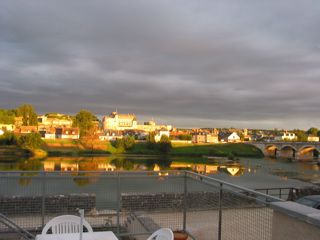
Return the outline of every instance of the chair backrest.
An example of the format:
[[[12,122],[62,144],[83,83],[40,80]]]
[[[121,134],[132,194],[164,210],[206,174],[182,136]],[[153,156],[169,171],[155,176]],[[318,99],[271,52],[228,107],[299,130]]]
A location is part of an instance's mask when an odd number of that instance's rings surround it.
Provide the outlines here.
[[[76,233],[80,232],[80,217],[72,215],[61,215],[50,220],[45,226],[42,231],[42,234],[47,234],[47,233],[51,227],[52,234],[72,233]],[[84,220],[83,221],[83,227],[86,228],[88,232],[93,232],[92,228],[88,222]]]
[[[172,240],[174,239],[174,235],[171,229],[167,228],[162,228],[158,230],[153,233],[147,240]]]

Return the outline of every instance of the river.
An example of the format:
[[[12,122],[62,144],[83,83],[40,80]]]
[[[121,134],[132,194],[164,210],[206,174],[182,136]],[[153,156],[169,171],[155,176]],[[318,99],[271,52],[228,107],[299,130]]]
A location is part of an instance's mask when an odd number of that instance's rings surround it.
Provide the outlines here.
[[[304,161],[302,162],[285,159],[259,158],[243,158],[233,161],[225,159],[211,159],[199,157],[188,157],[184,156],[174,157],[153,156],[145,155],[109,155],[111,156],[87,157],[48,157],[42,160],[36,159],[19,159],[7,161],[4,158],[0,163],[0,171],[92,171],[136,171],[183,170],[189,170],[204,174],[233,183],[243,186],[255,189],[260,188],[285,187],[298,187],[314,185],[320,185],[320,167],[316,161]]]

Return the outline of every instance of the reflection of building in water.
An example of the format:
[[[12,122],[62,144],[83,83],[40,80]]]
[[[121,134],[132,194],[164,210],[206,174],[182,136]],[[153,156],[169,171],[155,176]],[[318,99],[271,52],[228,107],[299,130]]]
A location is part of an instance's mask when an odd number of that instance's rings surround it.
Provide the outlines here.
[[[198,173],[206,174],[210,174],[215,173],[218,171],[218,165],[213,165],[201,164],[197,164],[183,163],[173,162],[170,166],[171,169],[178,169],[187,168]]]
[[[160,172],[161,170],[159,165],[157,164],[155,164],[153,171],[158,172],[159,172],[158,175],[161,176],[167,176],[170,174],[167,172]]]
[[[77,163],[71,163],[61,162],[60,167],[61,165],[61,171],[78,171],[79,169],[79,164]]]
[[[192,166],[192,164],[188,164],[184,163],[173,162],[170,166],[170,168],[175,169],[187,168],[191,168]]]
[[[233,176],[235,176],[240,170],[240,168],[238,167],[228,167],[226,168],[229,173]]]
[[[155,164],[153,171],[160,171],[160,168],[158,164]]]
[[[212,174],[217,172],[218,171],[218,167],[220,166],[216,165],[212,165],[200,164],[195,164],[197,165],[193,165],[192,170],[197,172],[201,174]]]
[[[55,169],[55,162],[53,161],[46,161],[45,160],[44,165],[43,169],[44,167],[44,171],[54,171]]]
[[[220,172],[223,172],[229,175],[234,176],[239,176],[244,174],[244,168],[243,168],[240,166],[220,166],[219,169]]]
[[[109,171],[113,171],[117,168],[116,167],[108,162],[106,164],[105,162],[101,163],[82,162],[81,161],[80,166],[78,162],[64,161],[62,161],[57,159],[54,161],[44,161],[43,166],[44,171],[70,171],[89,170],[96,170]],[[86,167],[88,167],[91,169],[86,169]]]
[[[112,171],[116,170],[116,167],[115,166],[108,163],[99,163],[98,166],[98,170]]]

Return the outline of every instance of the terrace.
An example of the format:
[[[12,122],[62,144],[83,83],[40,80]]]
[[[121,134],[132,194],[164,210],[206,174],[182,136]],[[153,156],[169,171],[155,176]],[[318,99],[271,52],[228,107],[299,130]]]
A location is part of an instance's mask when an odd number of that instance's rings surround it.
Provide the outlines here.
[[[259,239],[263,240],[298,239],[319,239],[320,233],[320,211],[305,207],[293,202],[286,202],[278,198],[237,186],[206,176],[187,171],[143,172],[87,172],[0,172],[0,214],[0,239],[33,239],[36,234],[40,233],[44,225],[55,216],[66,214],[72,214],[77,215],[78,209],[85,209],[85,218],[92,226],[94,231],[113,231],[119,239],[129,239],[144,240],[153,232],[160,227],[168,227],[175,231],[183,231],[189,234],[189,239],[204,240]]]

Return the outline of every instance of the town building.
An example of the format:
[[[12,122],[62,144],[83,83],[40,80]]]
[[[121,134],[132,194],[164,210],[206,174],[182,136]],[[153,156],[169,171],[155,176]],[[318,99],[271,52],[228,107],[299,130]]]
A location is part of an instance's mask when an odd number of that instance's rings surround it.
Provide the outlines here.
[[[56,137],[56,129],[53,127],[39,127],[38,130],[39,128],[39,132],[41,136],[41,138],[48,139],[55,139]]]
[[[75,127],[76,128],[68,127],[38,127],[39,130],[38,131],[43,139],[79,139],[79,128]]]
[[[155,137],[155,142],[159,142],[160,141],[162,136],[164,135],[168,137],[169,139],[170,135],[170,132],[168,130],[164,129],[157,131]]]
[[[138,124],[135,114],[120,114],[117,112],[113,112],[109,115],[103,117],[102,122],[103,129],[104,131],[113,130],[118,131],[131,130],[135,130],[149,132],[153,132],[161,129],[165,129],[169,131],[173,129],[171,125],[157,125],[154,120],[151,120],[142,124]]]
[[[131,129],[135,129],[137,128],[137,124],[136,117],[134,114],[118,114],[118,112],[113,112],[108,116],[104,116],[102,120],[103,128],[105,130],[116,130],[118,131]]]
[[[37,133],[38,131],[38,127],[36,126],[20,126],[16,128],[15,127],[14,133],[24,135],[22,134]]]
[[[276,136],[275,139],[277,141],[293,141],[297,139],[296,135],[294,134],[296,133],[291,133],[286,131],[284,132],[283,133],[283,134],[279,136]]]
[[[316,136],[309,135],[307,139],[308,142],[319,142],[319,138],[320,137]]]
[[[234,132],[230,134],[227,139],[227,142],[240,142],[241,140],[239,135],[235,132]]]
[[[72,127],[73,121],[70,116],[69,116],[62,114],[57,113],[55,114],[49,114],[38,116],[38,126],[43,127]]]
[[[77,128],[72,128],[65,127],[61,128],[56,128],[56,138],[61,139],[79,139],[80,135],[79,134],[79,129]]]
[[[10,131],[10,132],[14,131],[15,127],[14,124],[0,124],[0,129],[4,131]]]
[[[221,132],[219,135],[220,141],[223,142],[241,142],[241,139],[239,135],[235,132]]]
[[[192,135],[192,142],[195,143],[217,143],[219,142],[218,135],[214,134],[207,133],[203,133],[199,132],[201,133],[196,133]]]

